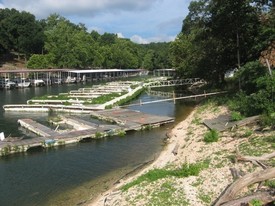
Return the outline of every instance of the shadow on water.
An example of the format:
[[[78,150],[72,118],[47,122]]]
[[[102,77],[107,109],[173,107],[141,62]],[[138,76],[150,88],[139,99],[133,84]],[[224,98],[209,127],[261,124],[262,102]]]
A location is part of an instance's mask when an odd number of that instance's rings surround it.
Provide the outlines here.
[[[46,149],[44,147],[40,146],[35,146],[37,147],[32,147],[27,150],[27,153],[30,154],[35,154],[39,152],[42,152]]]

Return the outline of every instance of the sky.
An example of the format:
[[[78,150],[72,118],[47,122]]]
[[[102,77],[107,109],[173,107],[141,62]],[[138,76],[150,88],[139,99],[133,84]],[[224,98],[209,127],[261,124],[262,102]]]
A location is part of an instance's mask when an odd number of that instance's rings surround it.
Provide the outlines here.
[[[162,42],[166,42],[173,41],[181,29],[183,20],[188,13],[188,7],[191,0],[0,0],[0,8],[14,8],[20,11],[26,11],[35,15],[37,19],[45,19],[51,14],[58,14],[76,24],[83,23],[89,31],[95,30],[102,34],[105,32],[117,34],[119,37],[131,39],[134,42],[139,43]]]

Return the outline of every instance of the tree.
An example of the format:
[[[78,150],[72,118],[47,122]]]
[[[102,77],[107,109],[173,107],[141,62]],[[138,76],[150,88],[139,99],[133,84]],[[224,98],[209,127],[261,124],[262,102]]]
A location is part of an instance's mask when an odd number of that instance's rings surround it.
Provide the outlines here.
[[[54,57],[52,64],[57,67],[62,68],[66,67],[71,68],[84,68],[92,65],[93,59],[93,48],[94,41],[91,35],[87,33],[86,28],[82,25],[75,25],[70,22],[64,18],[57,15],[51,15],[46,21],[46,28],[45,32],[46,38],[45,47],[46,51]]]
[[[1,41],[1,47],[0,45],[1,50],[9,51],[12,50],[22,53],[27,57],[35,53],[41,53],[43,46],[44,37],[43,34],[43,30],[41,24],[37,21],[33,15],[27,12],[20,12],[14,9],[8,10],[10,9],[0,9],[0,23],[1,27],[0,31],[1,35],[0,39]]]
[[[38,69],[42,69],[49,68],[49,59],[48,55],[43,55],[35,54],[31,56],[27,64],[27,68]]]
[[[154,57],[154,51],[150,49],[151,50],[148,50],[143,59],[143,66],[141,66],[145,69],[152,70],[154,69],[154,61],[153,63]]]
[[[224,84],[224,73],[228,70],[243,65],[248,61],[255,59],[260,54],[259,50],[255,50],[255,43],[259,41],[258,37],[260,29],[260,24],[256,10],[248,0],[242,1],[235,1],[231,0],[227,1],[217,0],[201,0],[192,2],[189,7],[189,13],[184,20],[181,33],[171,47],[173,58],[173,64],[179,71],[183,75],[189,75],[201,77],[215,84]]]

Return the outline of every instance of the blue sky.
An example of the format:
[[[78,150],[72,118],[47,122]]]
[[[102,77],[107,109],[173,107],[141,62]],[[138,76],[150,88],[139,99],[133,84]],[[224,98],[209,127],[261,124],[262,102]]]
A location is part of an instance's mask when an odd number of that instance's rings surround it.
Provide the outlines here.
[[[180,32],[183,20],[188,13],[188,6],[191,0],[0,0],[0,8],[14,8],[20,11],[27,11],[35,15],[38,19],[47,18],[50,14],[57,13],[75,23],[84,23],[89,31],[95,30],[102,34],[105,32],[118,34],[118,36],[128,38],[135,42],[140,43],[171,41],[175,39],[176,35]]]

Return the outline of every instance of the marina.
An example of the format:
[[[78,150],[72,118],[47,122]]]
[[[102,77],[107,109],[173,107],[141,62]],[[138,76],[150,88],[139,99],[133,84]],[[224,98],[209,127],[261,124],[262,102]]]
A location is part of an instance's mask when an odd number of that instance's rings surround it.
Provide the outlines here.
[[[4,140],[0,142],[0,155],[6,155],[19,152],[25,152],[34,147],[40,147],[44,148],[63,145],[79,142],[89,138],[96,139],[108,136],[123,135],[127,132],[135,130],[135,131],[142,130],[149,128],[158,127],[162,125],[174,122],[174,118],[171,117],[154,115],[127,109],[115,109],[113,110],[105,110],[97,112],[92,112],[92,116],[102,120],[108,121],[116,124],[95,124],[76,117],[70,117],[62,118],[66,124],[73,126],[74,130],[67,132],[59,132],[37,122],[31,119],[19,119],[18,122],[20,126],[38,135],[38,137],[27,139],[23,139],[12,141],[6,141]]]
[[[0,88],[3,89],[24,88],[31,86],[37,87],[39,86],[59,84],[66,83],[93,82],[101,81],[106,80],[114,80],[120,78],[124,78],[133,76],[146,75],[147,73],[146,71],[137,69],[88,69],[84,70],[62,69],[18,69],[14,70],[0,70]]]
[[[136,91],[137,92],[143,89],[139,86],[139,82],[131,81],[118,81],[116,82],[110,82],[103,85],[94,85],[91,87],[84,88],[80,88],[77,90],[72,90],[66,93],[61,93],[57,95],[50,95],[39,97],[34,98],[27,100],[27,104],[12,104],[4,105],[3,108],[6,111],[24,111],[43,112],[47,112],[53,110],[63,112],[84,113],[88,113],[92,111],[101,109],[105,109],[106,106],[115,104],[116,102],[133,95]],[[97,100],[100,99],[105,99],[105,102],[99,101]]]
[[[162,126],[151,130],[131,131],[127,132],[124,137],[116,136],[96,139],[88,138],[88,142],[84,140],[70,144],[44,148],[45,147],[39,146],[28,149],[27,152],[20,152],[1,157],[1,163],[0,176],[2,180],[0,200],[1,205],[16,205],[19,201],[22,206],[37,205],[64,205],[77,204],[90,198],[107,185],[105,184],[97,184],[97,181],[104,182],[108,181],[108,173],[113,170],[117,177],[126,173],[145,161],[152,159],[161,151],[167,130],[172,125],[166,124]],[[5,90],[0,92],[0,101],[1,105],[0,110],[1,130],[5,133],[7,141],[19,144],[20,140],[24,140],[27,145],[35,138],[41,138],[41,142],[50,138],[44,137],[40,137],[20,128],[17,123],[18,119],[30,119],[43,125],[49,127],[54,131],[58,125],[50,126],[46,120],[50,114],[46,112],[28,112],[4,111],[1,106],[11,104],[23,104],[34,96],[57,95],[60,93],[67,93],[81,89],[84,85],[76,84],[64,84],[47,87],[31,87],[27,89]],[[185,106],[179,101],[176,106],[171,102],[163,102],[154,104],[131,106],[126,108],[144,113],[175,118],[182,118],[190,112],[190,107]],[[98,125],[108,125],[119,126],[121,125],[111,124],[90,117],[90,114],[76,114],[72,116],[70,113],[62,113],[62,116],[69,117],[72,125],[72,118],[78,123],[73,130],[80,130],[76,127],[84,127],[80,119],[90,123],[90,127],[95,127]],[[156,101],[158,97],[149,96],[144,93],[135,100],[129,103],[135,103],[149,101]],[[65,130],[60,126],[58,130],[61,133],[70,132]],[[95,86],[91,83],[86,83],[85,88]],[[85,130],[89,126],[85,124]],[[13,137],[19,138],[8,138],[8,136]],[[14,184],[16,182],[21,184]]]

